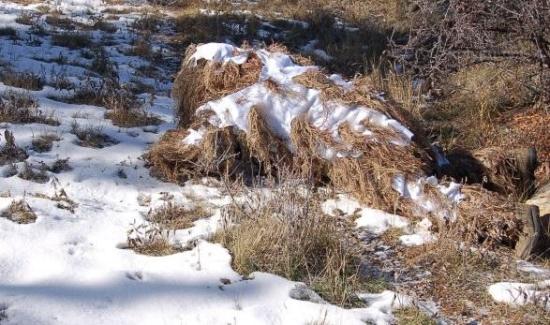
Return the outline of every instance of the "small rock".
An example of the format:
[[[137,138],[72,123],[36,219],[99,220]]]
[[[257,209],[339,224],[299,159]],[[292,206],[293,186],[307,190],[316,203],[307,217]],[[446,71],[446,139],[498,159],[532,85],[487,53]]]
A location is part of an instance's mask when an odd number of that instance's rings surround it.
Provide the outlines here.
[[[308,301],[321,304],[325,304],[326,302],[315,292],[304,284],[296,284],[294,288],[290,290],[289,295],[292,299],[294,299],[302,301]]]

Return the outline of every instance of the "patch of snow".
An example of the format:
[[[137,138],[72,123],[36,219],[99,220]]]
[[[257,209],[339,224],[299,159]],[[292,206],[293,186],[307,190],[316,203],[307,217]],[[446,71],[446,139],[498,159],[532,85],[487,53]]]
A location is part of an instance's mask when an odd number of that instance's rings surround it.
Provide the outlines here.
[[[203,138],[206,131],[204,128],[198,129],[200,130],[189,129],[189,134],[183,139],[183,143],[187,145],[195,145],[195,146],[200,144]]]
[[[403,229],[409,226],[409,222],[406,218],[393,214],[387,213],[383,211],[375,209],[369,208],[363,208],[359,213],[360,217],[356,221],[357,227],[363,228],[375,234],[381,234],[391,228],[401,228]]]
[[[550,279],[532,284],[525,283],[503,282],[496,283],[488,287],[488,291],[491,296],[496,302],[510,304],[508,305],[519,306],[535,303],[550,308],[549,300],[550,302]]]
[[[191,60],[195,62],[202,59],[209,61],[220,62],[226,63],[231,62],[238,64],[242,64],[247,61],[248,56],[247,52],[243,51],[236,47],[232,45],[224,43],[207,43],[196,47],[196,52],[191,56]]]

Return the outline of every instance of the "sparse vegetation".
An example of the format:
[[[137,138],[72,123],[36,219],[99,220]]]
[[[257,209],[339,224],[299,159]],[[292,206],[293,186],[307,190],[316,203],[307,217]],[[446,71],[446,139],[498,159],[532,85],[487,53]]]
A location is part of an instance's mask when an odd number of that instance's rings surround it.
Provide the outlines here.
[[[18,174],[18,177],[25,180],[43,184],[49,181],[49,177],[47,173],[48,169],[47,165],[43,164],[43,163],[38,166],[34,166],[26,162],[25,162],[22,169]]]
[[[34,98],[24,93],[10,91],[3,94],[0,98],[0,122],[19,123],[39,123],[53,125],[58,125],[59,123],[57,119],[52,115],[54,114],[47,115],[38,109],[38,104]]]
[[[0,217],[5,218],[19,224],[28,224],[36,222],[37,217],[33,210],[25,200],[18,200],[12,202],[9,207],[0,214]]]
[[[166,204],[149,212],[146,218],[149,221],[159,225],[166,229],[185,229],[191,227],[194,221],[210,216],[208,210],[199,204],[191,207],[183,206],[178,205],[172,202],[167,202]]]
[[[0,166],[20,162],[25,160],[29,157],[25,150],[17,146],[15,142],[15,138],[13,135],[13,133],[8,130],[4,130],[4,139],[5,143],[2,145],[0,145]]]
[[[53,142],[61,140],[58,134],[54,133],[43,133],[32,139],[32,150],[36,151],[37,152],[47,152],[51,150],[53,146]]]
[[[72,31],[68,32],[63,32],[52,35],[52,44],[56,46],[66,47],[70,49],[77,49],[86,48],[91,46],[93,42],[89,34],[84,32],[75,32]]]
[[[295,281],[305,282],[317,291],[324,298],[339,305],[350,306],[358,303],[354,294],[362,286],[358,271],[360,260],[359,247],[351,235],[345,221],[340,221],[326,215],[321,211],[319,197],[299,182],[288,179],[286,183],[280,184],[268,194],[250,193],[244,203],[233,203],[224,210],[226,223],[224,229],[213,238],[228,248],[233,257],[233,266],[237,272],[245,275],[258,271],[274,273]]]
[[[138,225],[134,224],[127,234],[128,238],[128,248],[133,250],[138,254],[154,256],[162,256],[174,254],[182,251],[182,248],[176,247],[170,241],[170,231],[157,226],[153,226],[145,224]]]
[[[103,133],[101,127],[94,127],[93,125],[89,125],[85,127],[81,127],[75,120],[72,125],[71,133],[77,136],[77,144],[84,147],[97,148],[102,148],[114,145],[118,143],[116,140]]]
[[[40,76],[34,73],[30,72],[17,72],[9,70],[5,70],[0,73],[0,81],[4,83],[5,85],[28,90],[41,90],[45,84],[44,79]]]

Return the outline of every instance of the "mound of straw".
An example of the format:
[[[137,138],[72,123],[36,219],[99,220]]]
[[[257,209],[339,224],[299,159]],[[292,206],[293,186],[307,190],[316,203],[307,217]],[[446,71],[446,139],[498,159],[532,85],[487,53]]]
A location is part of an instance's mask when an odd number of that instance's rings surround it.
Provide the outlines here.
[[[343,122],[338,130],[343,143],[336,142],[329,133],[311,125],[306,116],[295,118],[291,124],[290,139],[281,139],[270,130],[260,106],[253,107],[248,116],[248,132],[244,132],[235,127],[216,128],[208,122],[208,113],[196,113],[197,108],[207,102],[237,91],[258,81],[261,65],[259,58],[252,54],[244,65],[229,63],[224,64],[200,60],[195,63],[190,60],[195,48],[190,48],[176,80],[173,95],[177,103],[177,113],[180,120],[180,129],[170,131],[145,155],[153,174],[166,180],[181,183],[192,178],[207,176],[252,180],[259,176],[276,176],[279,170],[288,169],[313,183],[333,186],[339,190],[350,194],[372,207],[408,216],[424,217],[425,213],[414,207],[410,200],[402,198],[392,185],[397,174],[413,180],[430,172],[433,164],[427,149],[429,145],[415,121],[401,108],[390,100],[380,100],[377,94],[365,80],[356,80],[354,89],[345,91],[320,71],[315,71],[298,76],[295,81],[309,88],[320,89],[323,100],[373,108],[397,120],[418,133],[409,146],[397,146],[393,141],[401,137],[396,130],[365,125],[374,135],[367,137],[353,131],[349,124]],[[516,240],[520,222],[514,218],[513,206],[500,202],[492,193],[481,191],[469,191],[466,202],[458,207],[459,223],[464,226],[458,230],[470,242],[485,243],[510,242]],[[189,134],[188,128],[205,130],[202,141],[197,145],[186,145],[182,142]],[[440,192],[432,186],[428,191],[444,208],[453,209]],[[324,147],[347,153],[329,160],[324,158],[321,153]],[[285,90],[273,85],[273,96],[285,96]]]
[[[224,64],[220,62],[211,62],[204,60],[199,60],[195,62],[192,57],[196,50],[196,46],[189,46],[187,50],[180,70],[175,79],[172,92],[172,96],[176,101],[177,114],[180,120],[180,127],[186,127],[190,125],[194,117],[195,110],[203,104],[209,101],[217,99],[247,87],[257,82],[260,74],[261,66],[260,59],[252,53],[244,64],[240,65],[230,62]]]

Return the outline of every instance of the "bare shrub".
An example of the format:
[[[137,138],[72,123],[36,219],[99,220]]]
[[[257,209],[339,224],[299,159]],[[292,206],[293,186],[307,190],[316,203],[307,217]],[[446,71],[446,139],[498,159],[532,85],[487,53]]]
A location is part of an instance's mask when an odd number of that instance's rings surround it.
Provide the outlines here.
[[[509,62],[513,64],[528,64],[534,66],[537,71],[536,80],[531,86],[541,96],[548,96],[548,68],[550,64],[550,3],[546,0],[531,0],[525,1],[501,0],[489,2],[485,1],[439,1],[415,0],[411,22],[413,23],[410,38],[406,45],[397,47],[397,56],[406,66],[422,75],[437,78],[467,67],[475,66],[482,63],[490,63]]]
[[[320,197],[300,182],[289,179],[272,188],[269,193],[251,192],[247,195],[243,203],[234,203],[224,209],[225,226],[213,239],[228,248],[233,257],[232,264],[237,272],[247,275],[252,272],[257,271],[274,273],[296,281],[304,282],[320,293],[323,298],[340,305],[349,306],[356,304],[355,292],[360,286],[358,271],[360,261],[359,246],[351,236],[348,227],[344,221],[340,221],[323,213],[320,206]]]

